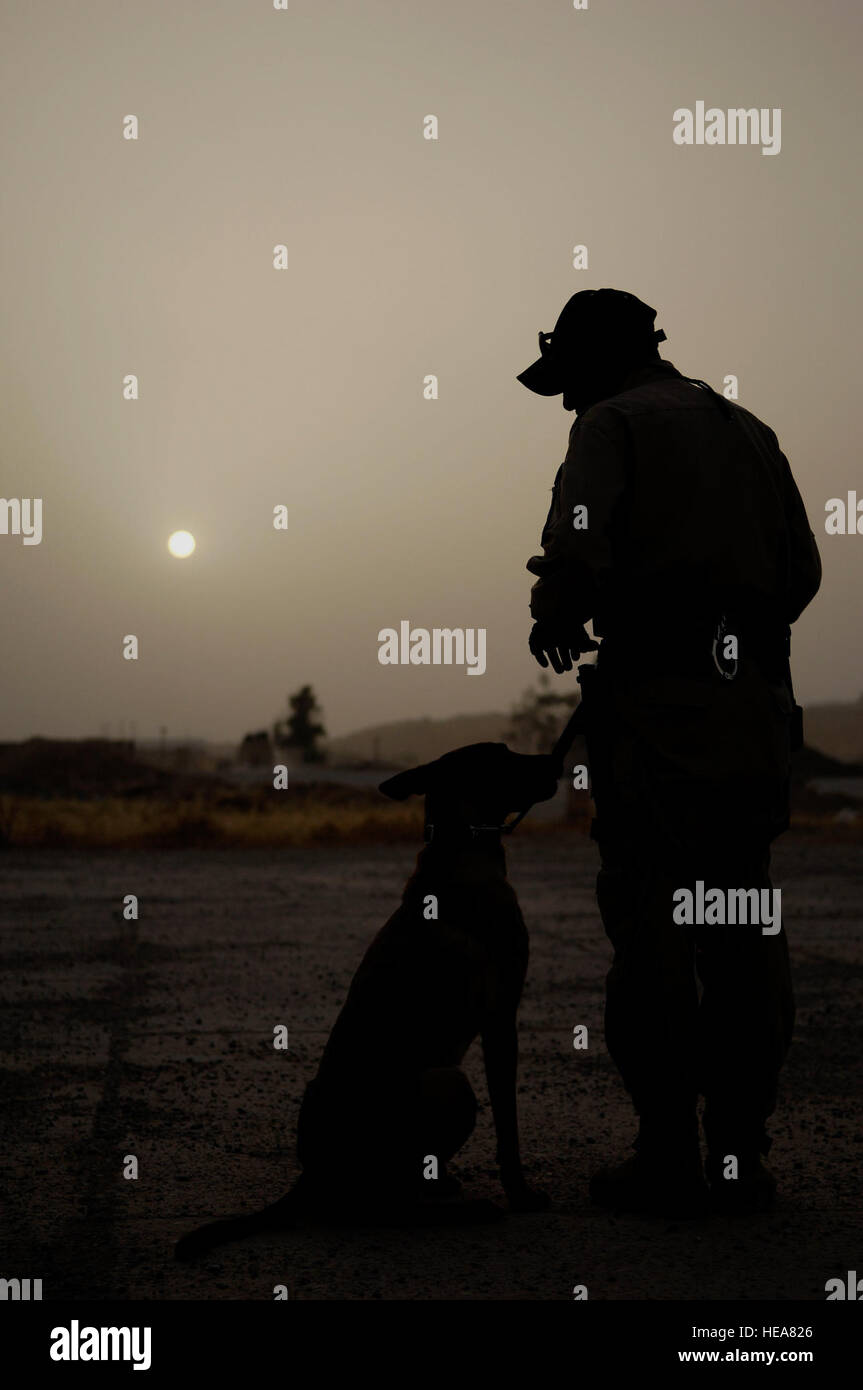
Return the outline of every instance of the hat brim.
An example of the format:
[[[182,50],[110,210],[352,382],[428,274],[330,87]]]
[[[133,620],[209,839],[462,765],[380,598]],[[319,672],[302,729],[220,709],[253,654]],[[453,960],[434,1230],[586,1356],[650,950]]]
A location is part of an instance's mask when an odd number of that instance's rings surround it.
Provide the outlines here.
[[[564,385],[559,371],[547,357],[540,357],[523,372],[517,376],[517,380],[528,389],[539,395],[547,397],[563,393]]]

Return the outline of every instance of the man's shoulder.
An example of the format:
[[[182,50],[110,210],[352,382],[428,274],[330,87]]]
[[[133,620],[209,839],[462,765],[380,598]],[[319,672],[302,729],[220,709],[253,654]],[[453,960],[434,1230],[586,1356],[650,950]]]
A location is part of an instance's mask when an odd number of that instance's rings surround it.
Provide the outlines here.
[[[717,403],[705,387],[684,376],[670,363],[663,362],[660,366],[669,370],[648,369],[638,374],[624,390],[599,402],[579,417],[584,426],[598,429],[609,434],[619,430],[627,418],[645,413],[681,410],[717,410]],[[723,402],[750,434],[758,434],[772,443],[777,444],[775,432],[760,418],[734,400],[723,396]]]
[[[578,416],[573,429],[597,430],[610,434],[618,432],[628,416],[651,411],[682,406],[699,406],[701,402],[696,394],[698,390],[668,361],[662,360],[632,373],[620,391],[597,402]]]
[[[621,391],[597,404],[597,409],[602,408],[607,412],[607,416],[633,414],[671,409],[701,409],[712,404],[709,392],[684,375],[670,362],[664,360],[656,364],[638,370],[631,375]]]
[[[777,436],[771,427],[759,417],[735,401],[728,401],[732,411],[742,423],[748,426],[750,430],[765,436],[773,443],[778,444]]]

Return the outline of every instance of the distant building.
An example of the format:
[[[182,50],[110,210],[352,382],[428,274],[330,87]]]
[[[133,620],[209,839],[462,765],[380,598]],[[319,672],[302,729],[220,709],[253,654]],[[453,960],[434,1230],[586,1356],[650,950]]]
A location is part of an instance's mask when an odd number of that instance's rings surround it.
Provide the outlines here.
[[[246,734],[240,746],[238,756],[240,763],[250,766],[273,766],[275,759],[273,743],[267,729],[256,732]]]

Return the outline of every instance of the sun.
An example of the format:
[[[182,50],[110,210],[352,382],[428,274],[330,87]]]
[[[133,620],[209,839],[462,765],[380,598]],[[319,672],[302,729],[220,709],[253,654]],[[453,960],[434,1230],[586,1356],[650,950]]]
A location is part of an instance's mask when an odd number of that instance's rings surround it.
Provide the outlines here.
[[[187,558],[195,549],[196,544],[194,536],[186,530],[180,530],[171,534],[167,543],[170,553],[177,558]]]

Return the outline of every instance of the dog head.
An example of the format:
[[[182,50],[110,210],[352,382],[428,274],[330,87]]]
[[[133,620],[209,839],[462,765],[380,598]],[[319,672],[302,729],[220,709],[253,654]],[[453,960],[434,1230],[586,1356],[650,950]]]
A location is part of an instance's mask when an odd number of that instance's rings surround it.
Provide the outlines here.
[[[395,775],[380,784],[379,790],[393,799],[403,800],[412,795],[424,795],[426,799],[426,820],[436,826],[501,826],[508,814],[524,810],[535,802],[547,800],[555,795],[562,768],[548,755],[524,755],[513,753],[504,743],[477,743],[448,753],[434,761]]]

